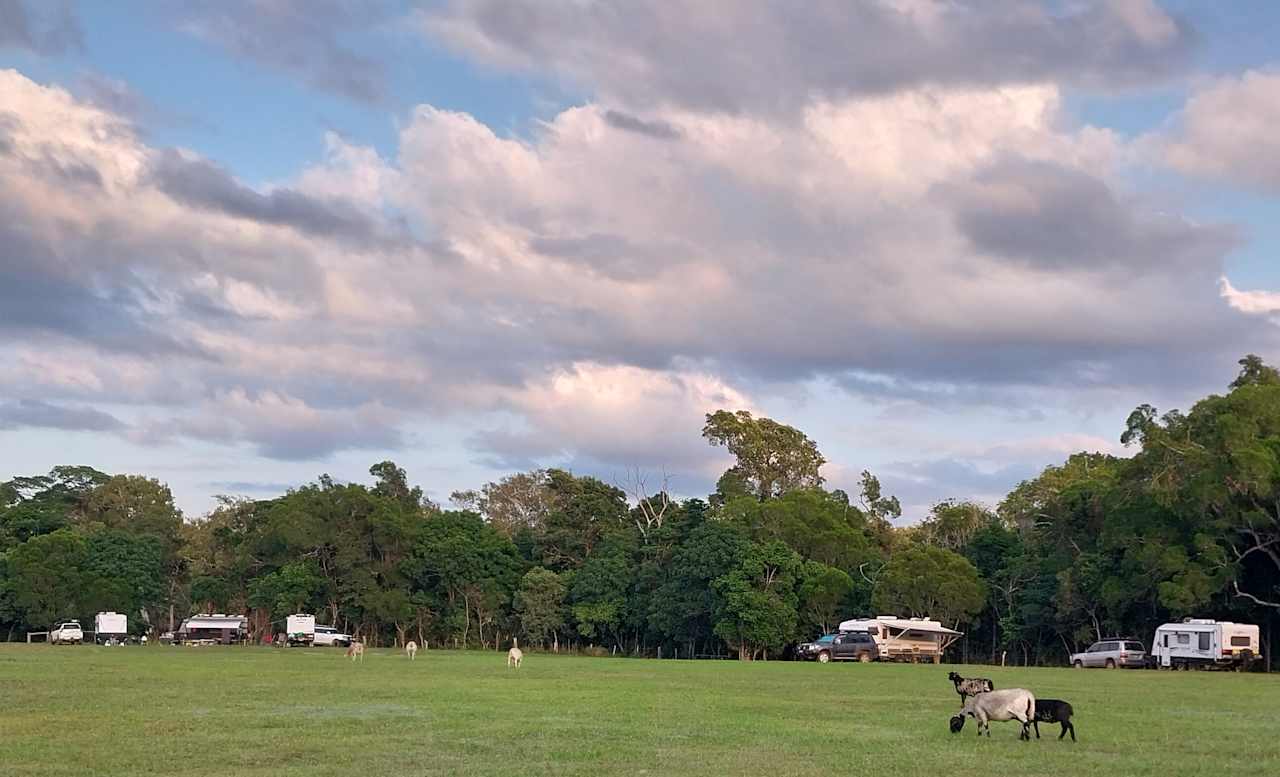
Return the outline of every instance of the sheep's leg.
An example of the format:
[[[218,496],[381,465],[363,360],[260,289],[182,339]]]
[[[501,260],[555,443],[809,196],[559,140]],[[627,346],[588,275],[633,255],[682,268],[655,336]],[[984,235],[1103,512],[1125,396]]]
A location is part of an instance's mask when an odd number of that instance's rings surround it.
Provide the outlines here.
[[[1062,721],[1062,731],[1059,738],[1061,741],[1069,731],[1070,732],[1073,742],[1077,741],[1074,729],[1074,725],[1068,720]]]
[[[1037,739],[1041,738],[1040,733],[1038,727],[1038,719],[1037,721],[1033,721],[1033,725],[1035,730],[1036,737]]]

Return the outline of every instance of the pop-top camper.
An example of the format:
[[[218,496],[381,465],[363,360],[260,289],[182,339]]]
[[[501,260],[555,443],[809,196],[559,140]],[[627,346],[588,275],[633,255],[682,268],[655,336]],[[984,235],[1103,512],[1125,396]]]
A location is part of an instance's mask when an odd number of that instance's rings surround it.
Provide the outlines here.
[[[1192,666],[1217,666],[1248,665],[1259,653],[1259,629],[1257,625],[1188,618],[1179,623],[1167,623],[1157,628],[1152,643],[1150,654],[1160,668],[1188,669]]]
[[[940,663],[943,652],[964,633],[946,627],[936,620],[881,615],[874,617],[847,620],[839,624],[839,631],[866,631],[872,636],[879,648],[882,660],[909,660],[914,662],[922,660]]]

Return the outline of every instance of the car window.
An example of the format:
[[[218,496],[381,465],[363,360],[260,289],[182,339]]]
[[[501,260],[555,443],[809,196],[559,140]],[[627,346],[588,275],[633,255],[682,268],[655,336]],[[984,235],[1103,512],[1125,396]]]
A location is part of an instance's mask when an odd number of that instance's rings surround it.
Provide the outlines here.
[[[1132,651],[1144,651],[1144,647],[1142,643],[1136,642],[1126,642],[1125,645],[1125,649]]]

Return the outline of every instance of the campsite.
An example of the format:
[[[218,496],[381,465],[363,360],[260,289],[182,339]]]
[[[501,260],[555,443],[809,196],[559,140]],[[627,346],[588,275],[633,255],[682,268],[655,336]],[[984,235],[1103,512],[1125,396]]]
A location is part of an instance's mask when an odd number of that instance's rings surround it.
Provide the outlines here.
[[[358,774],[447,775],[822,775],[886,771],[903,775],[1088,774],[1173,777],[1198,774],[1209,759],[1228,774],[1274,774],[1280,751],[1273,729],[1280,677],[1270,674],[1075,671],[1067,668],[1011,668],[897,663],[841,664],[591,658],[529,653],[521,670],[505,670],[504,652],[431,650],[411,663],[398,651],[372,650],[364,663],[353,666],[337,649],[281,650],[256,647],[149,647],[64,649],[41,645],[0,645],[0,773],[17,777],[98,774],[165,775],[229,774],[319,777]],[[1017,725],[994,723],[990,739],[948,733],[947,720],[959,707],[946,673],[954,669],[983,673],[999,687],[1021,686],[1074,703],[1079,742],[1057,741],[1057,726],[1044,727],[1041,740],[1017,741]]]

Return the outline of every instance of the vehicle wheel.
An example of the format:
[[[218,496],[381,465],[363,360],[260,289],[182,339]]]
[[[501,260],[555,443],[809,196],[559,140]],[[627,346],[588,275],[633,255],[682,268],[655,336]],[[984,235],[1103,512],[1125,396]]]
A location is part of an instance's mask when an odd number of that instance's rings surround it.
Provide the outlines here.
[[[862,663],[871,663],[872,659],[870,654],[865,652],[860,655],[859,660]]]
[[[817,659],[819,663],[828,663],[830,660],[830,655],[827,651],[823,651],[818,654]]]
[[[1082,661],[1078,660],[1076,660],[1073,665],[1073,668],[1078,669],[1082,669],[1083,665]]]
[[[1116,669],[1116,664],[1113,659],[1107,659],[1105,665],[1106,669]]]

